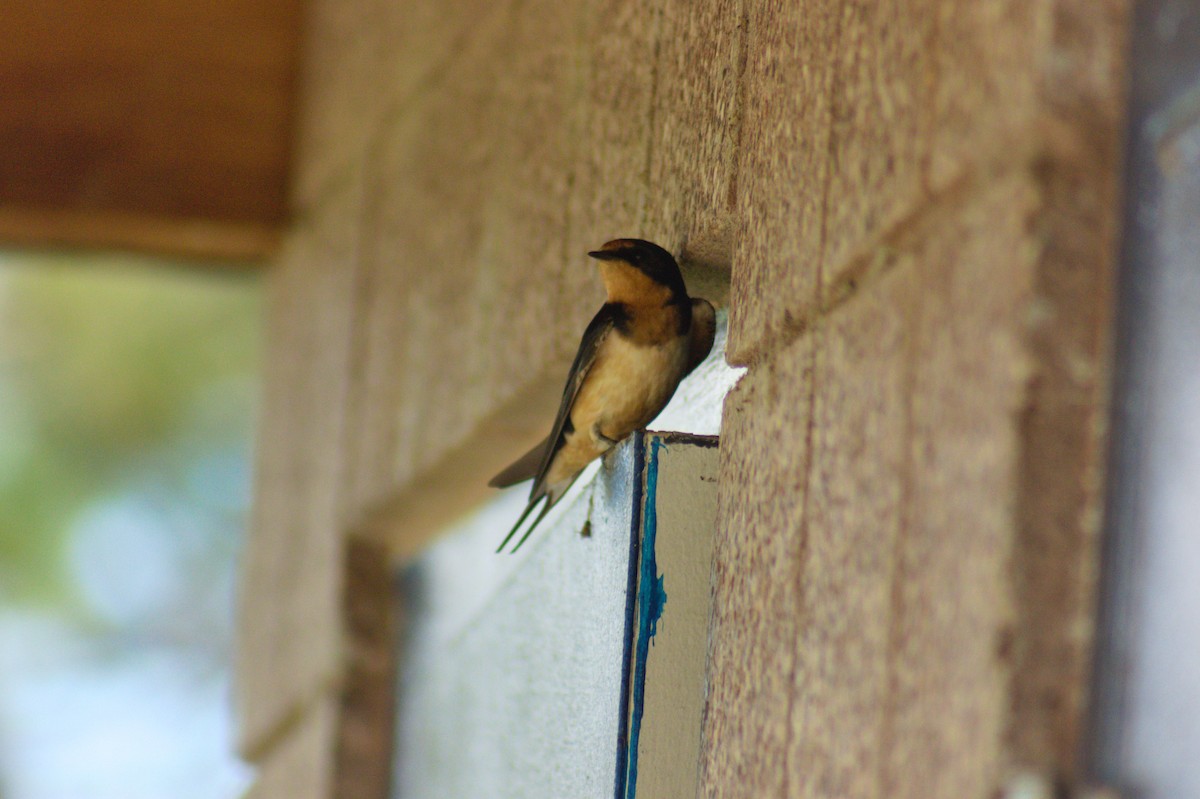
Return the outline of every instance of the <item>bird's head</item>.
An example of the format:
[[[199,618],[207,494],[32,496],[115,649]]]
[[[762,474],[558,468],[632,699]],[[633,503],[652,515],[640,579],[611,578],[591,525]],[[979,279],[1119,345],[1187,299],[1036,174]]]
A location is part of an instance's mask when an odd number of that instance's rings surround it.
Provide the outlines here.
[[[683,279],[674,257],[665,249],[651,242],[639,239],[616,239],[606,243],[598,250],[588,252],[589,256],[601,261],[601,273],[611,299],[626,302],[644,295],[668,292],[671,298],[686,298],[687,294]]]

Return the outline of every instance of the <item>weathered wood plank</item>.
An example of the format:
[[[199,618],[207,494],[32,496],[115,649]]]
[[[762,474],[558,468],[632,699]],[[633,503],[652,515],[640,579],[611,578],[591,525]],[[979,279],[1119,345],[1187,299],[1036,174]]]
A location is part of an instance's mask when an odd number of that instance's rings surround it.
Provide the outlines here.
[[[224,256],[264,256],[272,247],[270,232],[280,229],[287,218],[286,189],[289,167],[294,86],[302,18],[300,0],[200,0],[183,4],[162,0],[116,0],[104,3],[69,0],[50,4],[6,3],[0,10],[0,29],[9,33],[0,58],[0,85],[5,86],[0,118],[0,236],[17,243],[125,247]]]

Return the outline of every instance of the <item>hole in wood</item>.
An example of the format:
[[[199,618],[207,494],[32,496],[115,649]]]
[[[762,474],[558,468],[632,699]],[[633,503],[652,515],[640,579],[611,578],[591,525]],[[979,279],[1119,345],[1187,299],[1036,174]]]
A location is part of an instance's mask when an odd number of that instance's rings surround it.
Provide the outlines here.
[[[679,256],[680,267],[690,295],[704,297],[718,307],[727,306],[730,288],[734,235],[733,215],[724,215],[718,219],[714,219],[697,226],[684,241]]]

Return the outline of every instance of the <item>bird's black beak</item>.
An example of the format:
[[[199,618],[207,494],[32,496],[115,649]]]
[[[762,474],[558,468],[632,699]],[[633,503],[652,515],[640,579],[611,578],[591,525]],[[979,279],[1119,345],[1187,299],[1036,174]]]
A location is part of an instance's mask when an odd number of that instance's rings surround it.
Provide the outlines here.
[[[617,251],[609,250],[588,251],[588,256],[600,260],[618,260],[622,258],[621,254]]]

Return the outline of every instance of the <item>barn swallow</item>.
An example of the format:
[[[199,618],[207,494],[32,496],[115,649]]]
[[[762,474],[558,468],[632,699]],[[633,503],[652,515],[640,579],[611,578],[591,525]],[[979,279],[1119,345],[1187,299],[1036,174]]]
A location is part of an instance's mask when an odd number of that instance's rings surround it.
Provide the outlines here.
[[[707,357],[715,337],[715,309],[707,300],[689,297],[676,261],[669,252],[655,244],[640,239],[616,239],[587,254],[597,260],[608,298],[587,327],[568,375],[551,435],[489,481],[491,487],[507,487],[534,478],[528,505],[496,551],[501,552],[534,508],[545,499],[540,512],[511,551],[516,552],[552,506],[559,501],[587,465],[656,417],[668,403],[682,379]]]

